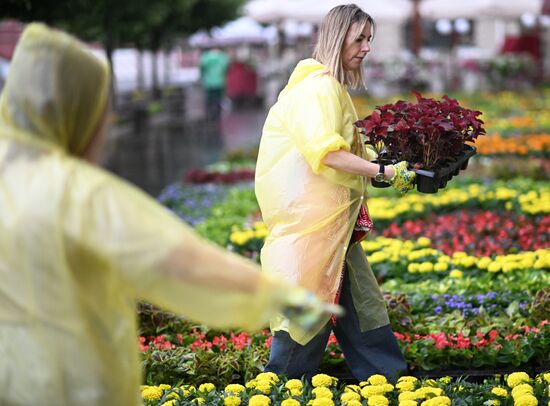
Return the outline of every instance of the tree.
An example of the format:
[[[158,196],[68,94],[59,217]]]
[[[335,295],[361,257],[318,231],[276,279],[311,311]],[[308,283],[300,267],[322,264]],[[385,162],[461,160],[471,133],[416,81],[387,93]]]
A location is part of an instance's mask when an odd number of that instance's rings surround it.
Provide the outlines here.
[[[123,1],[103,0],[76,0],[61,2],[57,0],[5,0],[0,12],[0,17],[10,17],[23,21],[42,21],[66,30],[88,41],[100,41],[103,45],[108,60],[112,68],[112,56],[116,47],[125,44],[133,45],[139,50],[150,49],[153,54],[153,92],[157,97],[160,93],[158,82],[158,68],[156,56],[161,49],[170,49],[178,38],[202,29],[208,29],[239,17],[244,0],[127,0]]]

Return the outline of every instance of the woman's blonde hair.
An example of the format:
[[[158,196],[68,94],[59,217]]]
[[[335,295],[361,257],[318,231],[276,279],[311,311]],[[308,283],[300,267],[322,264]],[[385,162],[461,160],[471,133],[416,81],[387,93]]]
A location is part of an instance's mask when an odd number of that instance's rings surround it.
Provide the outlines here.
[[[313,58],[326,66],[328,70],[338,81],[344,85],[349,85],[354,88],[365,85],[362,68],[351,72],[345,72],[342,61],[342,51],[347,34],[352,25],[357,23],[359,27],[354,37],[358,38],[367,23],[371,24],[372,37],[374,37],[375,25],[374,19],[355,4],[349,4],[333,7],[325,17],[320,26],[317,43],[313,53]]]

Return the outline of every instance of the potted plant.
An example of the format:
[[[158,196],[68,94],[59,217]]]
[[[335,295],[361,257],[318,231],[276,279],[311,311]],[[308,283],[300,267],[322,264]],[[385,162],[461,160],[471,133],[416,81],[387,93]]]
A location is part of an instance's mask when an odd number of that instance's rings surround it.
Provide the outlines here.
[[[378,153],[378,163],[393,163],[406,160],[417,174],[417,189],[425,193],[434,193],[440,188],[445,187],[446,183],[452,176],[457,175],[460,169],[465,169],[469,158],[476,153],[472,145],[477,137],[484,134],[483,121],[477,117],[482,113],[462,107],[456,100],[445,96],[440,100],[422,97],[420,93],[414,92],[416,103],[400,100],[395,103],[378,106],[372,114],[354,124],[365,134],[366,143],[372,146]]]

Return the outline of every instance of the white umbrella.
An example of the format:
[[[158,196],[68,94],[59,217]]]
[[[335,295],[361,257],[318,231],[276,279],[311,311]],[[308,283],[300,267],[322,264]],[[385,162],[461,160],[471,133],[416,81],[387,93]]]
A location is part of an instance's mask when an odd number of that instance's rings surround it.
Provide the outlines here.
[[[285,11],[287,6],[294,2],[290,0],[252,0],[245,5],[244,12],[245,15],[261,23],[273,23],[281,21],[285,19],[286,15]]]
[[[387,0],[383,1],[363,0],[348,1],[344,0],[302,0],[294,1],[286,10],[287,16],[294,19],[314,23],[320,23],[329,11],[336,6],[343,4],[352,3],[356,4],[373,17],[375,21],[380,21],[401,22],[410,17],[412,10],[412,2],[409,0]]]
[[[420,13],[424,18],[439,19],[445,19],[468,18],[475,19],[481,17],[486,17],[508,19],[513,19],[521,17],[524,14],[528,13],[537,15],[541,13],[543,0],[457,0],[453,1],[449,0],[424,0],[420,2]]]
[[[371,15],[376,21],[387,21],[399,23],[410,17],[412,10],[412,2],[409,0],[386,0],[382,1],[378,0],[323,0],[253,0],[246,5],[245,10],[245,14],[259,22],[271,22],[280,21],[286,19],[309,22],[319,24],[331,8],[338,5],[350,3],[355,3],[365,11]]]
[[[216,27],[211,30],[211,35],[204,31],[200,31],[192,35],[189,39],[189,45],[194,46],[235,45],[246,43],[262,43],[269,42],[274,40],[273,32],[268,27],[264,27],[249,17],[242,17],[226,24],[222,27]]]

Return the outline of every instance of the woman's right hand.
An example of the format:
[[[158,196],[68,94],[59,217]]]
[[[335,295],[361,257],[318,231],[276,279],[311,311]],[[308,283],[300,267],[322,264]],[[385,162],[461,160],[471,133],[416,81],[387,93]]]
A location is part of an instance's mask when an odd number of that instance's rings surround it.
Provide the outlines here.
[[[388,182],[400,193],[405,193],[414,188],[414,183],[416,176],[416,172],[408,170],[408,164],[405,160],[398,163],[390,166],[394,168],[394,174]]]

